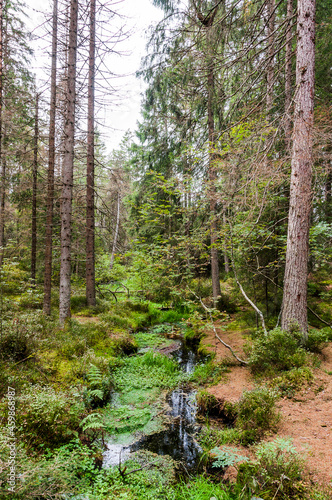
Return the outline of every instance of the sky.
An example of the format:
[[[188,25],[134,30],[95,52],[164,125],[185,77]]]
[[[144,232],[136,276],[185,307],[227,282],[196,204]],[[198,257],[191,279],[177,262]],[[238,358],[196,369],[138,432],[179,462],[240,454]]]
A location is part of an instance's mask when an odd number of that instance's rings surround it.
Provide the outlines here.
[[[135,77],[135,73],[140,67],[141,59],[146,53],[147,36],[146,31],[150,25],[156,25],[163,17],[163,12],[152,5],[152,0],[114,0],[113,9],[124,17],[122,21],[126,26],[126,30],[130,30],[131,34],[128,38],[117,45],[116,49],[121,51],[121,55],[112,55],[107,57],[107,65],[116,76],[112,80],[112,86],[121,89],[103,108],[99,108],[98,115],[98,127],[101,131],[108,152],[115,148],[117,148],[125,132],[129,130],[135,131],[136,123],[140,116],[141,95],[145,88],[145,83]],[[26,21],[27,26],[36,35],[43,33],[42,25],[45,19],[43,12],[51,12],[53,3],[48,0],[27,0],[27,12],[29,17]],[[43,88],[44,83],[48,76],[42,68],[48,63],[50,47],[46,52],[44,40],[34,40],[33,45],[35,56],[32,69],[37,74],[37,88]]]

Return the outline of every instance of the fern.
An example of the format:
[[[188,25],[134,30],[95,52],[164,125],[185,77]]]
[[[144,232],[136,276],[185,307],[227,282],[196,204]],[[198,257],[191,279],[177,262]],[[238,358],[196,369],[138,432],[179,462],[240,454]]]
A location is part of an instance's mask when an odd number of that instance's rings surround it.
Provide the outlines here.
[[[104,392],[102,390],[98,389],[94,389],[92,390],[88,390],[88,396],[92,397],[96,397],[101,400],[102,400],[104,396]]]
[[[98,413],[91,413],[81,421],[80,425],[83,429],[83,433],[87,430],[98,430],[106,428],[102,421],[102,415]]]
[[[88,373],[87,372],[87,377],[90,385],[93,387],[97,387],[101,385],[103,380],[103,377],[101,372],[99,368],[92,364],[90,364],[90,369]]]

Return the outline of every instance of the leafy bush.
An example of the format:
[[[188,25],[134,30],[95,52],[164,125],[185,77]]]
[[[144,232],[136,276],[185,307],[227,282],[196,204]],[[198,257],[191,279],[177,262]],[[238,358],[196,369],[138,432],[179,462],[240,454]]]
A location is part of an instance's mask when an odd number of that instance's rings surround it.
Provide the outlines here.
[[[274,389],[276,389],[282,394],[289,397],[293,397],[295,393],[313,380],[313,375],[312,370],[308,367],[301,367],[299,368],[295,368],[276,377],[272,380],[271,385]]]
[[[23,320],[15,318],[11,323],[6,322],[5,330],[5,334],[0,337],[0,351],[3,358],[15,361],[19,361],[25,359],[32,354],[36,346],[35,336],[28,327]]]
[[[269,498],[279,499],[300,498],[304,498],[304,493],[305,489],[302,480],[304,468],[304,461],[297,453],[295,448],[290,440],[278,437],[273,442],[265,442],[256,446],[255,451],[258,460],[253,462],[240,465],[240,472],[237,481],[247,484],[251,491],[259,495],[263,491],[269,491]]]
[[[245,391],[237,405],[238,414],[236,422],[236,426],[242,429],[242,440],[245,445],[256,441],[262,438],[267,431],[273,431],[275,430],[280,419],[280,414],[277,412],[275,404],[277,399],[277,394],[274,392],[266,388],[261,387],[250,391]]]
[[[309,351],[319,353],[332,339],[332,332],[330,328],[325,328],[320,330],[314,329],[310,329],[308,333],[308,337],[304,343],[304,347]]]
[[[276,372],[285,371],[300,367],[306,364],[307,360],[307,356],[306,352],[300,345],[301,335],[297,332],[286,332],[278,328],[271,330],[267,336],[260,335],[257,339],[254,340],[253,344],[249,350],[249,364],[253,373],[260,373],[271,374]]]
[[[29,445],[35,447],[42,444],[52,447],[70,441],[75,435],[78,429],[81,418],[84,413],[84,406],[79,396],[68,392],[57,392],[51,387],[43,387],[38,385],[28,387],[26,391],[19,397],[20,410],[17,417],[22,434]]]

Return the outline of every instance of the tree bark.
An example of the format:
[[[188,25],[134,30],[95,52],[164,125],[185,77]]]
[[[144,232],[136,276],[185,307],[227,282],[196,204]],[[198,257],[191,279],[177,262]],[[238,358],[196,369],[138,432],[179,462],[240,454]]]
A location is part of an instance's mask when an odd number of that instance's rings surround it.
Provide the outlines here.
[[[35,113],[34,136],[34,148],[33,171],[33,177],[32,200],[32,219],[31,242],[31,276],[32,284],[35,284],[36,274],[36,264],[37,242],[37,184],[38,162],[38,150],[39,128],[39,124],[38,122],[39,118],[38,113],[39,109],[39,95],[36,93]]]
[[[90,0],[90,35],[89,58],[88,104],[88,122],[87,145],[87,180],[86,203],[86,297],[88,306],[96,306],[95,281],[95,258],[94,254],[95,238],[95,232],[94,179],[94,128],[95,74],[95,26],[96,0]]]
[[[120,207],[121,201],[120,190],[118,191],[117,202],[117,214],[116,225],[113,242],[110,265],[110,270],[112,270],[114,263],[116,248],[118,237],[119,230],[120,216]]]
[[[290,111],[292,96],[292,43],[293,35],[292,31],[293,7],[293,0],[287,0],[287,20],[286,43],[285,66],[285,140],[286,150],[288,154],[291,154],[291,143],[292,123]]]
[[[5,163],[3,159],[2,141],[3,143],[2,125],[3,91],[3,0],[0,0],[0,165],[1,169],[0,188],[0,269],[3,263],[4,247],[4,227],[5,219],[4,221],[5,199],[5,178],[6,180]]]
[[[315,41],[315,0],[299,0],[298,5],[297,36],[296,89],[294,123],[290,196],[285,274],[284,281],[283,307],[282,316],[282,329],[289,330],[293,323],[299,326],[305,338],[308,329],[307,316],[307,273],[309,242],[309,232],[311,203],[312,161],[312,147],[314,95]]]
[[[77,33],[78,5],[77,0],[71,0],[68,57],[67,95],[66,96],[67,106],[66,106],[64,154],[62,173],[61,219],[61,245],[60,268],[60,276],[59,315],[60,325],[63,325],[66,319],[70,317],[71,277],[71,244],[72,222],[72,202],[73,180],[74,146],[75,120],[75,97],[76,89],[75,85],[76,75]]]
[[[48,166],[48,178],[46,218],[45,256],[44,289],[44,297],[43,310],[45,314],[50,315],[51,311],[51,298],[52,276],[52,247],[53,225],[54,186],[55,147],[55,132],[56,110],[56,85],[57,63],[57,33],[58,11],[58,0],[54,0],[53,7],[52,47],[51,82],[50,114],[49,137]]]

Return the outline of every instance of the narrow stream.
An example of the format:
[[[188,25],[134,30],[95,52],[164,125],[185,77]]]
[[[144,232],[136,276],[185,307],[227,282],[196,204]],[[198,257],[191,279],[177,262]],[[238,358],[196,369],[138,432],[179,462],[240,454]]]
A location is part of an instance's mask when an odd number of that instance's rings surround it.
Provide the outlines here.
[[[130,453],[140,450],[145,450],[150,451],[159,455],[169,455],[175,460],[181,462],[187,470],[192,470],[196,468],[201,452],[202,451],[194,436],[197,431],[198,427],[196,420],[197,407],[195,397],[196,391],[188,390],[184,387],[180,386],[168,395],[166,401],[169,407],[165,412],[166,418],[169,418],[169,423],[166,429],[151,435],[145,435],[129,446],[123,446],[120,444],[112,444],[112,441],[107,443],[108,449],[104,454],[104,458],[103,467],[118,465],[121,460],[122,464],[129,456]],[[180,339],[178,349],[172,353],[173,357],[177,360],[182,370],[189,374],[194,371],[197,361],[197,355],[194,348],[188,346]]]

